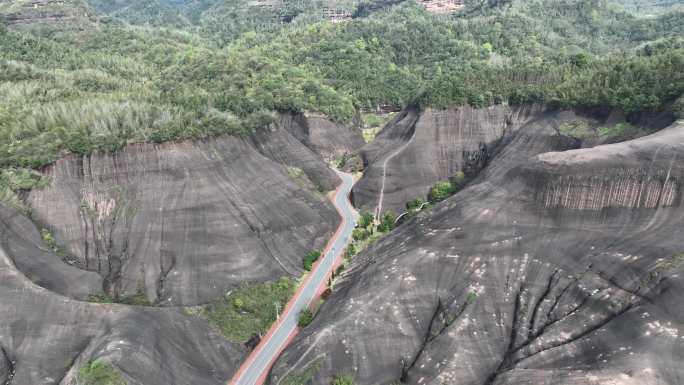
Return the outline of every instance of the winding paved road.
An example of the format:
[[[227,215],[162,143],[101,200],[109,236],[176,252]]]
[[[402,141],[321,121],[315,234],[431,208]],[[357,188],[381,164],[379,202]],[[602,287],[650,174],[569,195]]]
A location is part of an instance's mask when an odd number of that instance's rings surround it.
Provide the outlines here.
[[[262,340],[258,347],[250,354],[230,383],[232,385],[262,385],[274,361],[298,332],[297,322],[300,311],[307,307],[316,297],[326,289],[328,280],[341,258],[356,223],[357,213],[349,200],[349,195],[354,183],[352,175],[337,171],[343,182],[334,193],[332,200],[342,219],[341,223],[335,234],[328,244],[321,257],[289,303],[279,320]]]

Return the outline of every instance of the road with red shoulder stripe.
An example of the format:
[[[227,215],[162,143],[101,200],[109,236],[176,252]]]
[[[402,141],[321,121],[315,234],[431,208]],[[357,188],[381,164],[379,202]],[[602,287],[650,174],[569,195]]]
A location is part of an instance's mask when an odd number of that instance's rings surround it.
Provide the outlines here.
[[[342,182],[335,191],[331,199],[341,217],[342,221],[336,232],[304,281],[299,287],[278,321],[274,324],[255,349],[248,357],[229,384],[234,385],[259,385],[263,384],[272,365],[280,354],[297,334],[299,313],[306,308],[326,290],[328,282],[334,270],[342,263],[343,253],[350,239],[358,216],[349,199],[354,182],[352,175],[337,171]]]

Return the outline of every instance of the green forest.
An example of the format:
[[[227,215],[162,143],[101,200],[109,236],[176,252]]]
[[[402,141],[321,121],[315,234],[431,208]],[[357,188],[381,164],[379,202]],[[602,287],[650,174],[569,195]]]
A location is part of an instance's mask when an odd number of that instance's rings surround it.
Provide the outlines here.
[[[610,0],[555,0],[469,1],[465,11],[452,15],[432,15],[413,1],[386,2],[398,4],[376,8],[356,2],[342,2],[356,17],[345,23],[332,23],[319,16],[319,1],[309,8],[286,5],[282,10],[257,12],[234,1],[115,1],[94,0],[89,3],[95,15],[75,28],[62,25],[14,28],[0,21],[0,167],[7,170],[43,167],[68,153],[87,154],[93,151],[115,151],[130,142],[157,142],[222,135],[246,135],[270,124],[274,112],[319,112],[338,122],[349,122],[363,110],[381,105],[443,108],[468,104],[480,107],[496,104],[542,103],[556,108],[599,107],[620,109],[630,114],[681,107],[684,88],[684,13],[677,7],[640,18],[627,7]],[[274,12],[290,19],[272,23]]]

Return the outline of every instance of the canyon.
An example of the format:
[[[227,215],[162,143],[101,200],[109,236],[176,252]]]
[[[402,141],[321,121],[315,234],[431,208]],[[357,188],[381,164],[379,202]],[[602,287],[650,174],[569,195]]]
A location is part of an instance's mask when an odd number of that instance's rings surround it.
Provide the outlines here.
[[[337,224],[332,207],[322,194],[340,182],[327,164],[341,157],[358,158],[366,171],[352,192],[355,205],[372,211],[383,194],[383,209],[400,211],[407,200],[426,194],[431,185],[460,171],[468,175],[467,187],[451,198],[416,215],[353,259],[311,326],[303,329],[274,367],[267,382],[277,384],[310,368],[312,383],[328,384],[335,375],[352,375],[357,383],[440,383],[456,381],[466,384],[543,383],[585,383],[623,377],[641,384],[672,383],[680,374],[675,363],[684,353],[680,339],[681,308],[675,297],[681,285],[684,245],[675,234],[682,226],[682,165],[683,121],[664,128],[667,118],[648,119],[632,136],[584,140],[561,134],[565,125],[582,120],[594,128],[616,124],[615,115],[556,110],[537,105],[419,111],[407,108],[390,121],[373,142],[364,145],[359,132],[316,115],[280,114],[271,127],[244,138],[231,137],[161,144],[134,144],[117,153],[66,157],[41,171],[52,183],[28,193],[30,217],[9,207],[1,209],[3,313],[8,315],[1,329],[4,374],[17,383],[69,383],[82,363],[102,357],[113,363],[130,384],[198,383],[218,384],[230,378],[250,351],[244,346],[226,341],[204,321],[187,315],[181,307],[206,303],[244,282],[257,282],[301,274],[300,255],[323,244]],[[93,293],[120,296],[141,294],[158,307],[151,308],[83,302]],[[44,228],[65,251],[59,256],[45,244]],[[150,321],[158,327],[142,329],[135,326]],[[168,362],[178,362],[177,369],[167,370]],[[57,350],[68,359],[54,361]],[[47,351],[42,346],[56,340]]]
[[[682,6],[670,1],[642,0],[415,0],[113,0],[0,0],[0,385],[444,385],[673,385],[684,383],[684,306],[680,298],[684,285],[684,51]]]

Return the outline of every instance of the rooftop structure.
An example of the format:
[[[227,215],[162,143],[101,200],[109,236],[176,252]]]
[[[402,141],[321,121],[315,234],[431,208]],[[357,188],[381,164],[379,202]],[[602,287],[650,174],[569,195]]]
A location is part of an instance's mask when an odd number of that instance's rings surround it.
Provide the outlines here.
[[[429,12],[437,14],[450,14],[455,12],[461,9],[465,6],[464,0],[419,0],[418,3],[422,5]]]

